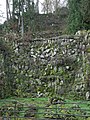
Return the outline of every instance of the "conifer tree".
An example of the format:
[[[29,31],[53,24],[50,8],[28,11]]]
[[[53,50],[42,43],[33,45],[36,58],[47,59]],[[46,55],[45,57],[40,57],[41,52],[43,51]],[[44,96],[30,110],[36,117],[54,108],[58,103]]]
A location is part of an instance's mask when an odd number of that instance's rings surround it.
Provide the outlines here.
[[[69,26],[68,26],[70,34],[71,33],[75,33],[77,30],[81,29],[83,24],[81,23],[83,23],[82,18],[81,9],[80,11],[81,7],[81,0],[77,1],[79,0],[68,0],[68,5],[69,11],[68,22]]]

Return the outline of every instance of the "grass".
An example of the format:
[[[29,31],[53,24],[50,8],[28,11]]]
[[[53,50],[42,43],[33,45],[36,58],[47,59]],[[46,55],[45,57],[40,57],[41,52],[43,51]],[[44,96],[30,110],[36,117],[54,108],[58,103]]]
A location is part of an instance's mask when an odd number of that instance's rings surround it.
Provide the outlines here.
[[[15,103],[16,100],[18,103],[24,104],[24,107],[26,107],[21,110],[24,111],[24,112],[19,114],[20,117],[24,116],[24,113],[25,111],[29,109],[29,108],[25,106],[33,105],[37,107],[38,109],[38,113],[43,113],[41,114],[37,114],[37,116],[35,117],[39,118],[43,118],[43,114],[45,111],[46,110],[41,108],[44,108],[48,103],[48,98],[9,98],[5,99],[1,99],[0,102],[0,107],[7,106],[16,106],[12,103]]]
[[[43,113],[47,112],[49,113],[47,114],[51,113],[55,113],[54,114],[57,112],[58,113],[62,112],[60,113],[64,114],[68,113],[64,110],[62,110],[58,109],[58,107],[63,108],[69,108],[74,109],[72,108],[76,106],[74,105],[78,105],[80,108],[81,109],[87,109],[85,110],[85,114],[86,114],[90,115],[90,101],[76,100],[72,100],[66,99],[66,103],[67,103],[69,104],[57,105],[51,105],[47,108],[52,108],[48,110],[42,109],[40,108],[45,108],[48,103],[49,105],[49,101],[48,98],[9,98],[7,99],[1,99],[0,102],[0,106],[11,105],[12,105],[13,102],[18,101],[18,103],[24,103],[22,104],[27,105],[34,104],[37,108],[38,106],[38,113],[42,113],[43,114],[37,114],[37,116],[35,117],[39,118],[43,118],[45,114]],[[73,110],[72,109],[70,113],[73,114],[81,114],[81,112],[76,110],[75,111]],[[81,119],[80,117],[80,120],[90,120],[90,117],[86,118],[88,119]],[[52,109],[57,107],[57,111],[54,109],[54,110]],[[25,109],[27,108],[23,109],[23,111],[27,110]],[[23,114],[20,114],[20,116],[23,116]],[[22,120],[24,120],[23,118]],[[78,118],[77,120],[79,120]],[[71,104],[72,103],[74,104]]]
[[[4,105],[5,104],[12,103],[13,101],[17,101],[23,103],[30,104],[34,104],[40,107],[41,106],[45,106],[43,105],[47,104],[48,100],[48,98],[8,98],[6,99],[1,99],[0,102],[0,106]]]

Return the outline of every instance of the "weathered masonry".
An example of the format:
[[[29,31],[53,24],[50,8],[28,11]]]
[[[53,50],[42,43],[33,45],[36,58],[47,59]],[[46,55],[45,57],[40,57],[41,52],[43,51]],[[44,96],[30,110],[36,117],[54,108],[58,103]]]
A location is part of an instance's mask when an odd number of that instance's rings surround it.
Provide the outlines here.
[[[90,49],[89,45],[90,39],[89,35],[83,36],[60,36],[47,39],[40,39],[40,38],[28,41],[27,40],[23,40],[18,37],[14,35],[13,34],[13,39],[6,37],[4,38],[0,38],[1,39],[0,52],[0,62],[1,66],[0,75],[1,76],[0,83],[0,91],[1,97],[12,95],[19,96],[31,96],[35,97],[39,96],[49,96],[55,94],[57,94],[61,96],[65,94],[65,96],[70,93],[71,94],[75,93],[79,96],[83,96],[85,97],[86,92],[90,91],[89,90],[90,84],[90,71],[89,73],[90,65],[90,60],[89,55]]]

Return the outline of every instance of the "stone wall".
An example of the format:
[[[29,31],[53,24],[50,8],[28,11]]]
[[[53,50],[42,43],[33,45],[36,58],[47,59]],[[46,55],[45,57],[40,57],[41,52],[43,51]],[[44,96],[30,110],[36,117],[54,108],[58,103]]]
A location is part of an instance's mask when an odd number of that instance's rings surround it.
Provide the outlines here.
[[[3,48],[0,57],[1,55],[0,61],[1,59],[1,70],[0,75],[4,74],[3,75],[3,78],[0,80],[4,81],[2,89],[3,93],[1,94],[5,95],[5,91],[6,91],[13,95],[26,97],[28,96],[39,97],[43,96],[43,97],[47,96],[51,96],[55,94],[57,94],[61,96],[70,93],[70,94],[75,93],[80,97],[81,96],[85,96],[85,91],[86,93],[89,83],[89,68],[90,70],[89,63],[89,45],[90,37],[86,35],[84,36],[76,36],[78,35],[72,36],[61,36],[55,37],[48,39],[40,38],[28,41],[24,41],[22,38],[15,38],[13,34],[13,38],[12,41],[10,37],[10,39],[5,37],[3,40],[5,39],[5,43],[9,42],[8,43],[8,45],[11,50],[11,55],[7,54],[4,57],[4,50]],[[9,85],[10,85],[8,92],[7,90]],[[8,54],[8,49],[7,52]]]

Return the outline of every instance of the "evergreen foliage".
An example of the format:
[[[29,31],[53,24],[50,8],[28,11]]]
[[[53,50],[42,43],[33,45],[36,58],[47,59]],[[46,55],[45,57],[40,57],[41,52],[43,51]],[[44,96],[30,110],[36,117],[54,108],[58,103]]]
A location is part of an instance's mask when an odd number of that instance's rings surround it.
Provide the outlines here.
[[[68,18],[68,28],[70,33],[74,33],[79,30],[84,29],[90,29],[90,8],[89,10],[90,6],[90,1],[88,0],[78,0],[80,1],[76,0],[68,0],[69,15]]]

